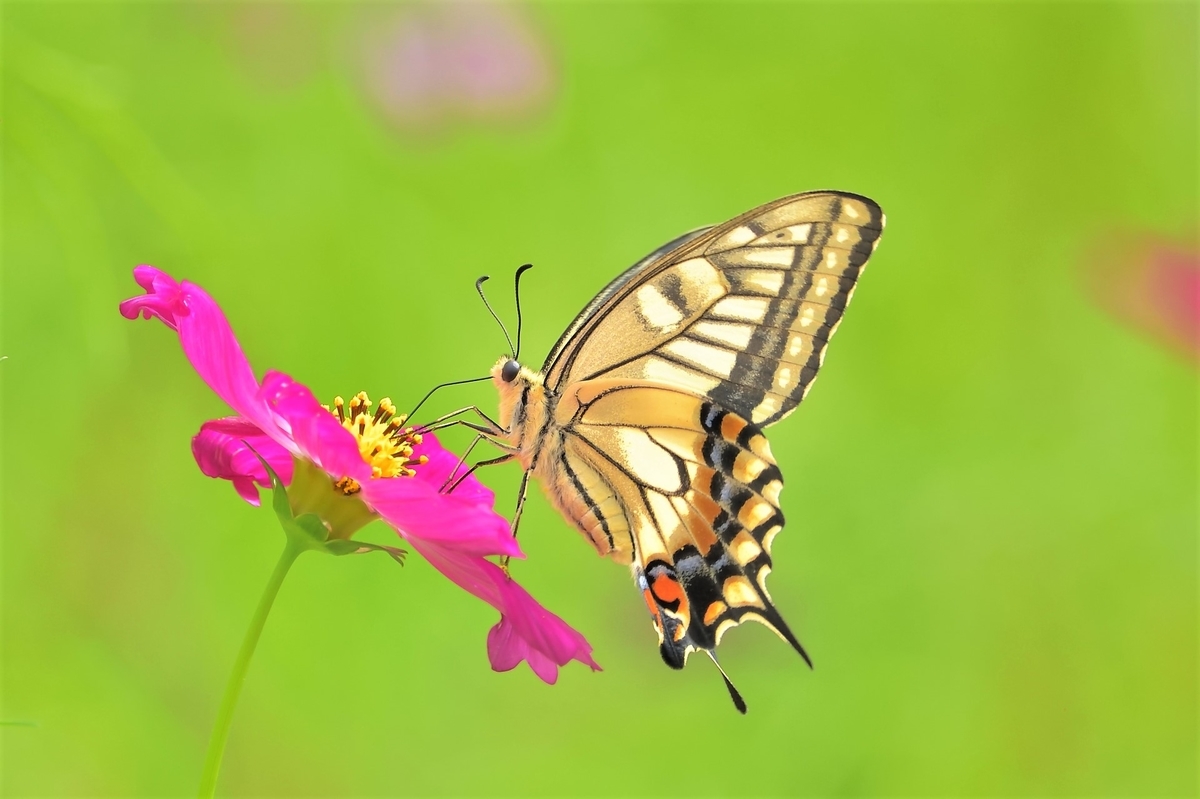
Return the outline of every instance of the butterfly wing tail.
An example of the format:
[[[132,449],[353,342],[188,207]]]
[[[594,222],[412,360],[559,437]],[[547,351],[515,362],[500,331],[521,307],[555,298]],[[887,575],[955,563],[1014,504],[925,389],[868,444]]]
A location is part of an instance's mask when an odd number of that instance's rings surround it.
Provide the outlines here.
[[[794,648],[811,668],[812,660],[773,604],[765,583],[771,568],[770,546],[785,522],[778,503],[783,481],[760,428],[731,412],[707,403],[701,408],[701,422],[709,435],[700,453],[689,492],[666,499],[675,518],[668,520],[664,502],[653,503],[659,528],[686,528],[689,542],[645,557],[648,547],[639,546],[633,572],[658,632],[662,659],[673,668],[682,668],[691,652],[702,649],[716,662],[714,651],[726,631],[746,621],[756,621],[768,627]],[[736,705],[739,697],[722,671]],[[651,429],[649,434],[658,441],[662,432]]]
[[[603,516],[611,556],[628,558],[658,633],[662,659],[673,668],[683,668],[689,655],[698,649],[713,653],[727,630],[749,620],[764,624],[792,646],[811,665],[808,655],[777,611],[767,591],[766,580],[771,570],[771,545],[785,523],[778,503],[783,480],[760,426],[702,396],[690,395],[653,382],[587,381],[562,400],[556,413],[571,420],[561,452],[584,490],[580,507],[591,508],[582,518]]]
[[[710,556],[704,557],[697,552],[677,552],[673,563],[658,557],[646,562],[634,561],[634,576],[651,616],[659,638],[660,654],[668,667],[682,669],[692,651],[703,650],[712,655],[727,630],[746,621],[756,621],[768,627],[794,648],[811,668],[811,659],[774,605],[765,588],[756,577],[767,575],[771,558],[764,552],[751,564],[740,563],[728,545],[719,540],[710,549]]]

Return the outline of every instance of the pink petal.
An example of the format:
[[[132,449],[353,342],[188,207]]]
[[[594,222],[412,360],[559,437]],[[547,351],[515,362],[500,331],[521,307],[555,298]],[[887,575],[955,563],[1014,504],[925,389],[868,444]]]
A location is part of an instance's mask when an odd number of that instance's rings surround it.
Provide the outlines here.
[[[240,417],[227,417],[206,422],[192,441],[193,454],[202,473],[210,477],[230,480],[238,494],[253,506],[261,503],[256,485],[270,488],[270,478],[255,453],[267,460],[284,484],[290,484],[293,467],[292,455],[252,423]]]
[[[438,490],[450,482],[452,474],[457,478],[465,474],[470,467],[468,463],[463,463],[459,456],[443,448],[433,433],[422,434],[423,442],[414,447],[414,457],[424,456],[428,459],[426,463],[416,468],[416,479],[426,482]],[[455,498],[493,507],[494,503],[494,492],[482,484],[474,474],[458,483],[453,492]]]
[[[523,556],[506,520],[494,512],[489,505],[465,500],[456,495],[440,494],[432,484],[413,478],[398,477],[389,479],[374,479],[363,484],[363,500],[410,542],[426,542],[461,555],[480,557],[495,555]],[[418,475],[423,467],[417,467]]]
[[[310,389],[283,373],[270,371],[264,377],[261,394],[266,404],[286,425],[299,452],[319,466],[336,479],[350,477],[362,484],[370,479],[371,471],[361,454],[354,436],[346,430],[329,410],[323,408]]]
[[[489,658],[495,671],[512,670],[523,658],[543,681],[553,683],[557,677],[557,669],[574,659],[596,670],[600,668],[591,657],[592,648],[583,636],[542,606],[496,565],[482,558],[465,556],[426,542],[410,540],[410,544],[443,574],[461,587],[492,605],[503,614],[501,620],[488,635]]]
[[[281,428],[259,393],[259,385],[226,318],[217,303],[198,286],[188,282],[179,283],[161,270],[143,265],[134,270],[135,281],[146,290],[146,294],[120,303],[120,311],[126,318],[135,319],[140,313],[147,319],[156,318],[178,332],[185,355],[205,383],[232,408],[281,445],[290,449],[292,445],[286,431]]]
[[[147,293],[119,303],[119,312],[129,320],[136,319],[141,312],[146,319],[157,318],[173,330],[179,329],[176,319],[177,314],[186,314],[187,310],[179,284],[167,274],[146,264],[134,268],[133,276],[136,281]]]
[[[519,665],[522,660],[526,660],[536,675],[548,684],[554,684],[557,679],[557,664],[531,646],[516,633],[515,628],[503,615],[501,621],[489,631],[487,638],[489,657],[493,669],[500,672],[509,671]]]
[[[506,579],[501,587],[506,608],[493,636],[489,635],[489,655],[495,668],[512,659],[540,654],[553,664],[564,665],[572,660],[578,660],[596,670],[600,669],[591,656],[592,648],[583,636],[541,605],[512,579]],[[529,660],[531,667],[544,681],[554,682],[542,673],[534,659]]]

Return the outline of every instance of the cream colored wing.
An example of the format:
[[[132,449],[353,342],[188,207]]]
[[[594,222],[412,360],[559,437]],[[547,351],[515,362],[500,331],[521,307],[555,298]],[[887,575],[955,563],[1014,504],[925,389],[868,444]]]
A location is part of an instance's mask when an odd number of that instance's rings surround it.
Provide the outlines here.
[[[759,425],[770,425],[790,413],[807,393],[821,365],[827,343],[835,331],[861,274],[882,233],[885,218],[878,205],[865,197],[837,192],[813,192],[784,198],[754,210],[720,226],[687,234],[652,254],[610,284],[563,335],[544,366],[547,387],[556,392],[580,381],[612,378],[656,381],[709,397],[719,405]]]

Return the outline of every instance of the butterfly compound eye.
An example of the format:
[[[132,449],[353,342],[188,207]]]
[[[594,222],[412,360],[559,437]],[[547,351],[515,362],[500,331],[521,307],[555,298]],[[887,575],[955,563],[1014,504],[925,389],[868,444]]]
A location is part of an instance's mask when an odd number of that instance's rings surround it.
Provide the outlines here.
[[[514,381],[520,370],[520,364],[515,360],[511,359],[506,362],[502,368],[501,377],[505,382],[510,383]]]

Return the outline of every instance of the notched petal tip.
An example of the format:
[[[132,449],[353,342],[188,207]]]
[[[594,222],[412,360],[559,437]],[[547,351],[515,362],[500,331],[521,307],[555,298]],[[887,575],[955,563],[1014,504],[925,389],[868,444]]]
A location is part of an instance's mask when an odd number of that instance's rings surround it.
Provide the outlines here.
[[[548,684],[555,685],[558,675],[558,666],[543,654],[530,647],[527,641],[517,635],[512,625],[503,616],[501,621],[490,629],[487,638],[487,648],[492,670],[499,672],[507,672],[517,667],[522,661],[526,661],[537,676]]]
[[[556,684],[559,668],[575,659],[596,671],[602,670],[591,656],[592,648],[583,636],[552,614],[539,606],[540,617],[535,622],[540,628],[531,634],[528,628],[524,633],[518,628],[528,626],[505,615],[488,633],[487,642],[489,660],[494,670],[500,672],[512,670],[523,661],[527,662],[533,672],[547,684]]]
[[[187,314],[187,308],[180,284],[163,271],[148,265],[140,265],[134,269],[133,276],[138,285],[144,289],[144,294],[126,300],[120,303],[119,310],[124,317],[131,320],[138,318],[140,313],[145,319],[158,318],[169,327],[177,330],[179,317]]]

